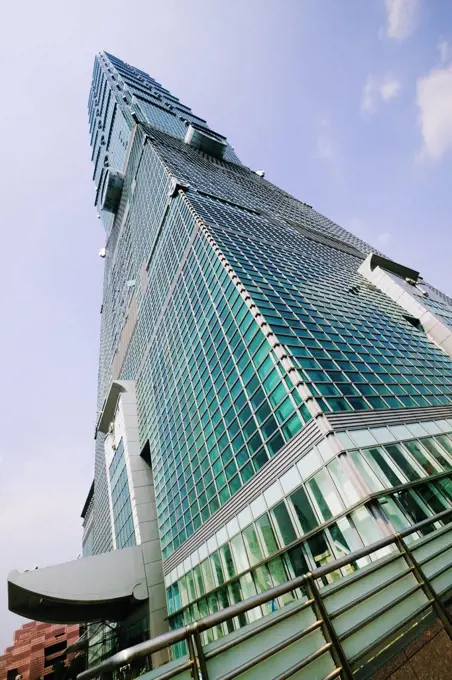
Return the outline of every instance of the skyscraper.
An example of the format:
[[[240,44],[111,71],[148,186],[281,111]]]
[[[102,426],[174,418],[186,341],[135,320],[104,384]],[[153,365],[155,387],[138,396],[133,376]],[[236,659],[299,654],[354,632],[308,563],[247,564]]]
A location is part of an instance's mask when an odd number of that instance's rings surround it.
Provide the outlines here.
[[[89,105],[95,203],[107,237],[100,254],[105,262],[101,325],[95,479],[84,509],[86,555],[142,545],[147,580],[151,636],[163,630],[167,605],[172,627],[187,622],[326,563],[384,535],[451,507],[452,500],[452,300],[425,282],[413,268],[393,262],[345,230],[241,163],[228,141],[148,75],[105,52],[96,56]]]

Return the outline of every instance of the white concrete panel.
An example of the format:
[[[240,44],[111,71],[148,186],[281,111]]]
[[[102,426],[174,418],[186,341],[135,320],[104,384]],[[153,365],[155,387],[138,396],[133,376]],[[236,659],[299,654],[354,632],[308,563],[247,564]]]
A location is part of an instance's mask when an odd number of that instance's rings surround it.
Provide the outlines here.
[[[436,325],[438,321],[436,317],[429,311],[425,311],[423,315],[421,316],[420,321],[425,331],[428,332]]]
[[[430,331],[429,335],[437,342],[441,344],[447,340],[451,335],[451,329],[447,326],[441,322],[440,322]]]
[[[158,610],[152,611],[150,614],[150,637],[154,638],[155,637],[168,631],[167,609],[166,606]],[[167,659],[167,657],[163,656],[163,660],[161,663],[165,662]],[[163,651],[159,654],[163,655]]]
[[[137,488],[143,486],[149,487],[152,483],[152,476],[149,468],[146,470],[134,470],[132,473],[132,482],[134,487]]]
[[[239,534],[240,528],[238,522],[236,518],[234,518],[229,522],[227,523],[226,527],[228,534],[229,538],[231,538],[237,534],[238,532]]]
[[[159,539],[158,528],[158,524],[156,520],[152,521],[141,521],[139,513],[138,512],[138,517],[140,525],[141,540],[143,544],[149,541],[154,541]]]
[[[409,439],[411,436],[411,434],[407,427],[403,425],[399,425],[397,426],[390,426],[390,428],[389,428],[394,435],[396,439],[401,440],[405,439]]]
[[[347,450],[355,448],[355,445],[346,432],[338,432],[337,435],[344,449]]]
[[[250,505],[250,508],[254,519],[256,519],[260,516],[265,513],[267,509],[267,505],[263,495],[259,495]]]
[[[152,496],[147,486],[143,486],[141,487],[135,487],[134,492],[136,503],[137,504],[149,502],[152,498]]]
[[[419,319],[425,312],[425,307],[419,303],[413,295],[406,291],[405,291],[401,297],[397,300],[400,305],[411,315]]]
[[[166,607],[166,601],[165,590],[162,586],[162,584],[158,585],[154,585],[150,587],[149,592],[150,599],[151,611],[154,611]]]
[[[238,514],[237,519],[241,530],[242,529],[243,529],[250,524],[253,520],[252,514],[250,509],[249,506],[248,506]]]
[[[128,427],[127,430],[127,436],[129,441],[132,442],[139,442],[139,431],[137,427]]]
[[[327,439],[323,439],[317,446],[317,448],[322,458],[325,463],[332,459],[338,452],[335,452],[330,443]]]
[[[323,462],[316,448],[315,448],[302,458],[297,464],[298,469],[303,480],[307,479],[310,476],[321,467],[323,466]]]
[[[435,422],[431,421],[428,421],[423,423],[423,427],[427,430],[428,433],[433,435],[441,433],[441,430]]]
[[[386,427],[381,427],[379,428],[374,428],[370,430],[371,433],[378,443],[384,444],[385,443],[390,443],[396,440],[392,432]]]
[[[216,537],[219,548],[220,547],[225,543],[228,541],[228,535],[227,531],[225,527],[223,527],[216,533]]]
[[[153,562],[151,563],[145,564],[145,568],[147,581],[148,589],[153,586],[159,584],[164,585],[164,580],[162,567],[161,562]]]
[[[193,568],[197,566],[200,562],[200,559],[198,550],[195,550],[190,556],[190,558],[191,564]]]
[[[199,559],[200,562],[207,558],[208,554],[207,545],[207,543],[203,543],[198,549]]]
[[[218,549],[218,546],[216,536],[212,536],[214,537],[209,538],[207,542],[207,550],[209,555],[214,552]]]
[[[263,494],[268,507],[270,508],[283,498],[283,494],[281,486],[277,480],[275,483],[271,485],[268,489],[265,490]]]
[[[285,494],[289,493],[301,484],[302,480],[297,468],[294,466],[289,470],[280,478],[280,482],[282,487]]]
[[[149,466],[148,465],[143,459],[141,456],[137,455],[130,454],[129,457],[130,461],[130,465],[131,471],[134,471],[149,470]]]
[[[128,399],[123,398],[124,393],[120,396],[123,415],[125,420],[128,420],[129,417],[136,420],[137,414],[136,403],[130,394]]]
[[[160,540],[152,540],[142,544],[143,556],[145,565],[158,561],[159,562],[161,561],[161,557]]]
[[[361,430],[354,430],[347,432],[352,439],[357,447],[366,446],[371,446],[376,444],[377,442],[375,438],[368,429]]]

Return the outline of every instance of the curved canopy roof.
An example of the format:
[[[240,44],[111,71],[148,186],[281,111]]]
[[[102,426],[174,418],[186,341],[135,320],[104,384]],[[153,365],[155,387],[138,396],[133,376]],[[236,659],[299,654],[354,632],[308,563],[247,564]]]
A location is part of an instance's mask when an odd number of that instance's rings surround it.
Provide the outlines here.
[[[148,598],[148,593],[141,545],[44,568],[21,573],[14,571],[8,575],[8,599],[10,611],[30,619],[53,623],[79,623],[100,620],[120,620],[128,615]]]

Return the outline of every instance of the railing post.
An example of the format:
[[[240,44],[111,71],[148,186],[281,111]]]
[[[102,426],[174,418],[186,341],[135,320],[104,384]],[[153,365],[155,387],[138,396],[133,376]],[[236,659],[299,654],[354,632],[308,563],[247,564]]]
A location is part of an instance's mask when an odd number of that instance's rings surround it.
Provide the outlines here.
[[[340,642],[319,591],[312,573],[306,574],[307,582],[308,596],[314,600],[314,608],[318,619],[322,621],[324,632],[328,642],[332,643],[332,653],[336,666],[341,667],[341,673],[346,680],[353,680],[353,673],[343,648]]]
[[[412,567],[415,577],[420,584],[422,589],[429,600],[432,600],[432,604],[445,629],[451,640],[452,640],[452,624],[447,613],[429,580],[406,543],[400,535],[396,534],[396,542],[401,553],[405,555],[405,558],[410,567]]]
[[[189,657],[192,662],[190,673],[193,679],[194,680],[201,680],[201,677],[199,673],[198,663],[194,646],[193,637],[190,628],[190,626],[186,626],[186,630],[187,634],[186,639]]]
[[[195,642],[196,651],[198,655],[198,659],[201,670],[201,674],[202,680],[209,680],[209,673],[207,669],[206,657],[204,655],[204,649],[202,645],[201,635],[195,621],[192,625],[193,633],[193,638]]]

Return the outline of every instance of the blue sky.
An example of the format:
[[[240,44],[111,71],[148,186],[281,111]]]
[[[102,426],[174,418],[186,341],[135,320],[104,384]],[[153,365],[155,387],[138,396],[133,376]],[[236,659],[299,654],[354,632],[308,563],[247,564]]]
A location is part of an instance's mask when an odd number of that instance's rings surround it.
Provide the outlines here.
[[[11,568],[26,569],[75,558],[80,551],[80,512],[92,478],[102,260],[96,256],[105,239],[94,209],[86,108],[94,54],[102,48],[147,71],[230,139],[241,159],[253,168],[266,170],[266,177],[403,263],[419,270],[426,280],[452,294],[450,270],[452,195],[450,184],[452,152],[452,4],[447,0],[176,0],[166,3],[149,0],[103,0],[63,3],[58,0],[0,2],[0,63],[2,78],[0,193],[2,212],[2,262],[0,284],[3,319],[0,348],[3,360],[2,421],[0,460],[0,652],[21,620],[6,612],[6,575]]]

